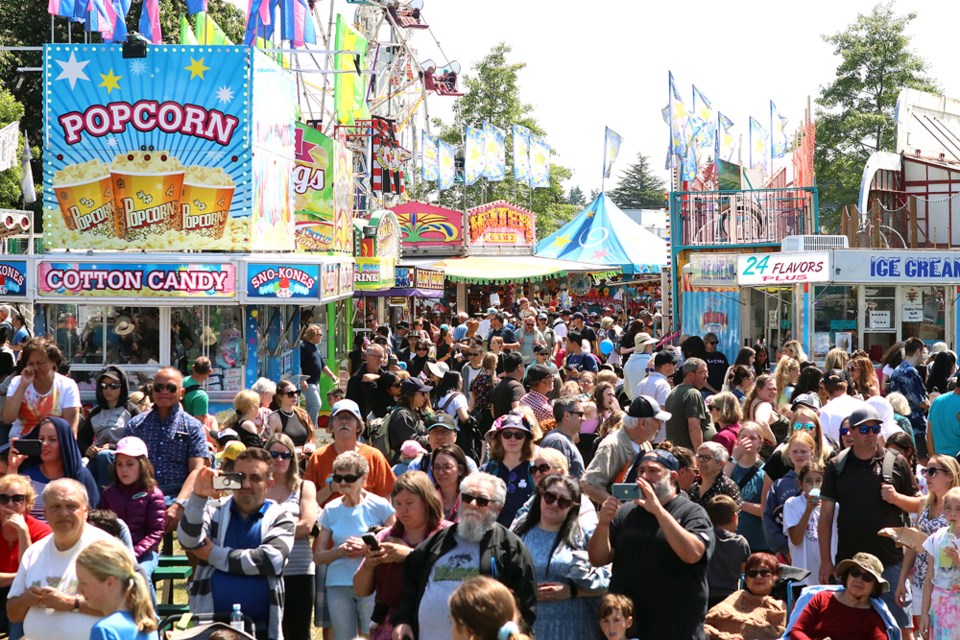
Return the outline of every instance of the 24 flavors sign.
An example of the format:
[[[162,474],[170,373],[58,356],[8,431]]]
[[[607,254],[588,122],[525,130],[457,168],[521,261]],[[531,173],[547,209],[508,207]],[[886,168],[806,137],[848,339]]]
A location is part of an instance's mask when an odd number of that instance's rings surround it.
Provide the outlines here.
[[[252,264],[248,266],[247,280],[247,294],[253,297],[284,298],[316,298],[319,286],[319,265],[295,265],[287,266],[271,264]]]
[[[232,264],[152,264],[75,263],[41,261],[38,265],[38,294],[42,297],[72,296],[76,294],[100,297],[179,297],[202,298],[233,298],[236,290],[235,269]]]
[[[741,285],[776,284],[790,284],[816,282],[827,282],[830,278],[830,256],[827,252],[813,253],[770,253],[739,256],[737,260],[737,282]]]

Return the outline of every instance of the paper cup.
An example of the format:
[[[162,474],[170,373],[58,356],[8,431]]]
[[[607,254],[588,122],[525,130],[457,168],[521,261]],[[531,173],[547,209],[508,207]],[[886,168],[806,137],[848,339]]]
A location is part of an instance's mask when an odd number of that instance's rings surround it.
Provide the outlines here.
[[[113,169],[111,173],[117,212],[117,237],[126,240],[141,239],[151,235],[162,234],[179,226],[180,198],[183,186],[184,170],[158,173],[137,173]]]
[[[226,224],[230,216],[230,210],[235,189],[235,185],[208,185],[184,182],[180,202],[180,211],[179,226],[180,230],[186,233],[195,233],[218,240],[223,237]]]
[[[54,184],[53,186],[67,229],[100,235],[113,236],[115,232],[115,205],[113,197],[113,189],[110,175],[105,175],[85,181],[68,184]]]

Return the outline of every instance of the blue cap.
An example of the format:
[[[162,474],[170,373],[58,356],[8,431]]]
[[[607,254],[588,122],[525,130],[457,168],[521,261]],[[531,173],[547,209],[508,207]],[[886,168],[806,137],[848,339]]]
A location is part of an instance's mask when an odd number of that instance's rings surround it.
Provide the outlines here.
[[[641,462],[646,461],[652,461],[660,464],[670,470],[674,471],[678,471],[680,467],[678,460],[672,453],[659,449],[655,449],[644,454],[641,459]]]

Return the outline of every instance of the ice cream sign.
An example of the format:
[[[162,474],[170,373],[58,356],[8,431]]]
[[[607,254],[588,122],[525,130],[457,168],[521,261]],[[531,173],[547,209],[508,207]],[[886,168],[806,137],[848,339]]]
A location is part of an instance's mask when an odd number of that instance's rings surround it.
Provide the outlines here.
[[[136,264],[114,263],[73,263],[40,261],[37,268],[38,278],[37,292],[40,297],[56,297],[65,296],[75,300],[77,294],[96,297],[145,297],[149,298],[168,297],[231,299],[235,294],[235,268],[233,264]]]
[[[287,266],[271,264],[250,264],[247,269],[247,293],[248,297],[273,298],[314,298],[318,297],[319,280],[320,276],[318,265],[293,265]]]

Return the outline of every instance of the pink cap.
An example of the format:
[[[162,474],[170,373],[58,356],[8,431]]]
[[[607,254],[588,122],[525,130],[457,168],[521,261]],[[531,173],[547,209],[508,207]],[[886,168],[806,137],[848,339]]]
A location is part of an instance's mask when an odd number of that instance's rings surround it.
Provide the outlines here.
[[[133,457],[144,456],[148,456],[148,451],[147,446],[140,438],[132,436],[127,436],[118,441],[116,448],[116,453]]]

